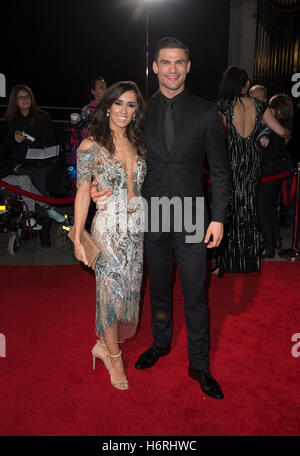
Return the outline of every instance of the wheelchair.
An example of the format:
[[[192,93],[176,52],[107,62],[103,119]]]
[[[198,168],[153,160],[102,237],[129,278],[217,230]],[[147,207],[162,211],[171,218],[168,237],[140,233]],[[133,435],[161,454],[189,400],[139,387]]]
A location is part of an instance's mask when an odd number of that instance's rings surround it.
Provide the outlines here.
[[[68,234],[73,225],[74,221],[74,216],[68,213],[64,215],[65,219],[65,221],[57,228],[54,243],[56,249],[60,251],[65,251],[72,243],[68,236]]]
[[[22,239],[29,238],[33,242],[34,231],[30,225],[30,214],[21,196],[0,187],[0,233],[7,233],[8,237],[8,252],[12,255],[16,255],[20,248]]]
[[[61,251],[65,251],[73,243],[68,236],[68,234],[74,223],[74,213],[67,213],[63,216],[65,217],[65,221],[57,228],[56,233],[54,244],[56,248]],[[95,203],[91,202],[89,209],[85,226],[86,229],[90,232],[94,215],[96,211],[96,207]]]

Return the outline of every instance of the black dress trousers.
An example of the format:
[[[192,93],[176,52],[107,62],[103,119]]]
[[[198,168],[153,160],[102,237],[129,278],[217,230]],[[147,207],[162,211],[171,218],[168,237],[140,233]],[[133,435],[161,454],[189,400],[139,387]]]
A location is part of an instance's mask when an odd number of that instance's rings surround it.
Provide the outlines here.
[[[173,267],[173,252],[175,255],[176,261],[184,297],[185,314],[188,342],[188,357],[191,368],[202,370],[209,368],[209,334],[208,313],[205,288],[206,266],[206,243],[185,243],[183,234],[175,233],[163,233],[158,240],[152,240],[145,238],[145,259],[149,276],[152,316],[152,331],[155,345],[159,347],[166,347],[171,343],[173,322],[172,321],[172,307],[171,282]]]

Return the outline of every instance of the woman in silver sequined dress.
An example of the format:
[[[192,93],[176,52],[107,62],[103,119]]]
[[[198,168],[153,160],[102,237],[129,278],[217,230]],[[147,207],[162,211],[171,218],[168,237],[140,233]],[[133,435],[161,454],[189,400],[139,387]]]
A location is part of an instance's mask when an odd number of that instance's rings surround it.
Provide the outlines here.
[[[99,338],[92,351],[94,369],[96,358],[101,359],[109,371],[112,386],[122,390],[128,389],[129,384],[125,373],[119,343],[134,334],[138,323],[140,290],[143,270],[143,254],[144,208],[141,195],[141,188],[146,173],[145,152],[144,145],[139,137],[139,133],[144,114],[144,101],[136,84],[130,81],[117,83],[110,87],[96,111],[89,128],[87,138],[81,143],[77,153],[77,192],[75,202],[75,233],[74,252],[77,259],[87,264],[84,248],[80,242],[81,235],[85,224],[90,202],[90,189],[92,178],[97,180],[99,189],[105,193],[106,198],[97,204],[97,211],[92,224],[91,234],[102,250],[95,268],[96,284],[96,333]]]

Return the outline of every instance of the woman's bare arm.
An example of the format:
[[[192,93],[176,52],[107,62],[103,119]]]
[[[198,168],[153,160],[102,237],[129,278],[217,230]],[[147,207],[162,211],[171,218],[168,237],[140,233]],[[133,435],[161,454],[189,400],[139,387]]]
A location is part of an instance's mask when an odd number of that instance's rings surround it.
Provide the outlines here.
[[[74,228],[75,232],[74,243],[74,253],[77,259],[84,262],[87,266],[87,261],[85,251],[80,241],[81,237],[85,224],[89,208],[91,198],[90,197],[90,182],[85,182],[80,185],[77,191],[74,206]]]
[[[267,108],[263,116],[263,120],[267,125],[270,128],[277,134],[281,137],[286,140],[289,140],[291,136],[291,131],[282,126],[276,119],[269,108]]]
[[[74,219],[75,237],[75,241],[80,241],[86,220],[90,203],[90,182],[85,182],[80,185],[77,191],[74,206]]]

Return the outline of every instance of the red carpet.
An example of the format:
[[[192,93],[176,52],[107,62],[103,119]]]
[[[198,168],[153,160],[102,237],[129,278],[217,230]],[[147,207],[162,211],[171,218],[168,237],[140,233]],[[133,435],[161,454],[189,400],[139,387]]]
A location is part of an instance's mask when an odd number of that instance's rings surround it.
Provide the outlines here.
[[[95,341],[94,330],[95,288],[93,275],[79,266],[34,266],[0,267],[1,289],[0,332],[6,337],[6,357],[0,357],[1,379],[0,402],[0,435],[83,435],[132,436],[271,435],[300,435],[300,358],[292,357],[292,334],[300,332],[299,310],[300,290],[300,264],[285,262],[263,263],[262,274],[237,275],[226,274],[222,280],[212,275],[209,290],[212,347],[211,352],[211,371],[222,386],[226,398],[221,402],[203,396],[198,384],[187,376],[186,334],[184,326],[183,301],[178,280],[175,284],[175,296],[173,349],[170,355],[160,360],[154,368],[144,371],[135,371],[134,364],[138,356],[151,342],[149,295],[146,287],[140,327],[136,337],[122,345],[130,387],[129,391],[119,392],[110,385],[106,370],[99,362],[94,373],[90,351]]]

